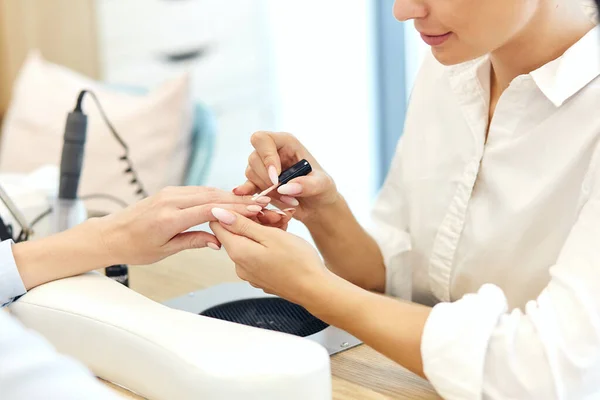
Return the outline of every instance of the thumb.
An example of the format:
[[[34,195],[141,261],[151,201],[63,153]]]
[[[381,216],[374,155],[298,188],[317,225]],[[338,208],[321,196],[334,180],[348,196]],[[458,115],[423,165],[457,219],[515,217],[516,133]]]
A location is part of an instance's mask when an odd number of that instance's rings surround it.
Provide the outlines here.
[[[231,233],[236,234],[234,235],[245,237],[259,243],[263,243],[267,236],[267,228],[241,215],[222,208],[213,208],[212,211],[213,216],[220,222],[221,226]]]
[[[167,245],[168,251],[172,254],[180,252],[184,250],[208,247],[215,249],[221,248],[219,241],[215,237],[215,236],[207,232],[201,231],[187,231],[189,232],[184,232],[177,235],[170,240]]]
[[[282,195],[297,197],[310,197],[320,195],[331,190],[333,183],[332,179],[324,171],[315,171],[309,175],[296,178],[292,180],[288,183],[278,188],[278,193]]]

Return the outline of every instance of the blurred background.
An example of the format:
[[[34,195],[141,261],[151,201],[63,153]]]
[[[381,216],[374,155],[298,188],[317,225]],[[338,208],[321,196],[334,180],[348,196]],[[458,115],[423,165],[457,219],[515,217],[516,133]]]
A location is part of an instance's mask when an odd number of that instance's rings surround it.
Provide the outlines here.
[[[116,127],[130,145],[142,180],[175,167],[172,160],[181,160],[182,171],[159,180],[154,184],[202,184],[230,190],[243,182],[247,158],[251,151],[249,136],[256,130],[290,131],[303,142],[335,180],[339,188],[360,220],[367,220],[372,203],[383,180],[402,129],[407,101],[417,71],[426,51],[412,25],[399,23],[393,19],[391,0],[0,0],[0,110],[3,120],[0,172],[27,173],[46,164],[57,164],[65,115],[74,104],[73,87],[94,86]],[[113,158],[104,161],[86,157],[86,171],[96,171],[97,178],[83,178],[89,188],[102,179],[100,174]],[[152,118],[168,119],[167,112],[178,113],[169,131],[182,129],[177,135],[158,129]],[[89,190],[110,192],[120,198],[122,188],[111,188],[111,182],[104,182]],[[143,155],[145,147],[165,148],[164,160],[155,153]],[[97,137],[85,151],[99,153],[103,143]],[[186,103],[181,103],[175,94],[184,87]],[[136,101],[149,112],[145,114],[132,105]],[[169,147],[169,141],[177,141],[181,145]],[[133,136],[136,129],[142,131],[139,138]],[[302,235],[300,226],[291,228]],[[101,140],[112,141],[107,134]]]

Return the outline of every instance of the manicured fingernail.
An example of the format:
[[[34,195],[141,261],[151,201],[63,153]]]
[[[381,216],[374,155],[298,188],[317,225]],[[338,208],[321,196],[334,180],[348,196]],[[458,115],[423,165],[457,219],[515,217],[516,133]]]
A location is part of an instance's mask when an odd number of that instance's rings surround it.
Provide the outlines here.
[[[279,180],[279,178],[275,166],[270,165],[268,169],[268,173],[272,183],[274,184],[278,184]]]
[[[287,216],[287,214],[281,210],[279,209],[275,209],[271,210],[278,214],[283,216]]]
[[[294,214],[296,211],[296,209],[294,208],[287,208],[283,210],[286,213]]]
[[[247,205],[247,210],[251,212],[255,212],[257,213],[261,211],[263,207],[258,205],[249,205],[248,207]]]
[[[280,199],[282,202],[288,205],[295,207],[299,206],[299,201],[295,198],[287,196],[281,196]]]
[[[279,193],[283,195],[293,196],[298,195],[302,193],[302,187],[300,184],[296,183],[289,183],[278,188],[278,193]]]
[[[235,187],[232,191],[233,193],[237,195],[237,191],[239,190],[239,186],[237,187]]]
[[[220,208],[213,208],[211,211],[214,217],[219,221],[227,225],[232,225],[236,220],[236,219],[235,215],[228,211],[224,209]]]
[[[266,214],[262,211],[259,211],[259,215],[263,216]]]
[[[215,250],[220,250],[220,247],[214,243],[210,242],[209,242],[205,245],[209,248]]]
[[[264,204],[266,205],[270,203],[272,199],[271,198],[266,196],[261,196],[263,197],[259,197],[254,200],[255,201],[258,203]]]

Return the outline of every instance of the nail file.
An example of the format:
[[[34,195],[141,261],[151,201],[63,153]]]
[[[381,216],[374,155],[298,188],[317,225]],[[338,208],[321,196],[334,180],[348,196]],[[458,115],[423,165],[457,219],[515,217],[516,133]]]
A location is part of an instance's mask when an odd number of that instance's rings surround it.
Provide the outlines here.
[[[308,175],[312,172],[312,168],[310,164],[307,160],[303,159],[289,168],[282,172],[279,177],[279,182],[268,188],[262,192],[254,196],[253,199],[254,200],[260,197],[265,196],[278,187],[286,184],[292,180],[299,177]]]

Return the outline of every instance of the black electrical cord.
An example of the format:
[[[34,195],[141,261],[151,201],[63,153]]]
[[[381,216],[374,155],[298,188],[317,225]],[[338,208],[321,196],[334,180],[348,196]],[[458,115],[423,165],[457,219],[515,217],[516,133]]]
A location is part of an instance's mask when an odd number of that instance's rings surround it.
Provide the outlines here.
[[[120,161],[124,161],[127,165],[127,167],[124,171],[125,174],[131,175],[130,184],[134,185],[137,189],[135,194],[144,198],[149,196],[144,188],[133,166],[133,164],[129,156],[129,147],[118,133],[108,118],[97,97],[91,90],[82,90],[78,96],[76,106],[74,112],[82,112],[82,103],[85,95],[89,94],[94,101],[102,118],[113,136],[123,149],[124,153],[119,158]]]
[[[51,214],[53,210],[52,207],[49,207],[48,209],[33,219],[29,225],[32,230],[35,225],[36,225],[42,220],[46,217]]]
[[[123,208],[128,207],[128,204],[123,200],[111,195],[107,194],[92,194],[84,196],[80,198],[82,201],[94,199],[102,199],[109,200],[117,204]],[[39,215],[32,220],[29,225],[30,229],[31,229],[46,217],[51,214],[53,210],[51,206],[49,208]]]

